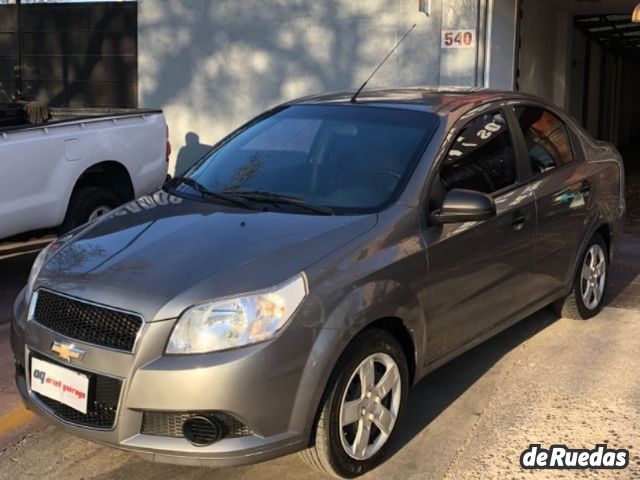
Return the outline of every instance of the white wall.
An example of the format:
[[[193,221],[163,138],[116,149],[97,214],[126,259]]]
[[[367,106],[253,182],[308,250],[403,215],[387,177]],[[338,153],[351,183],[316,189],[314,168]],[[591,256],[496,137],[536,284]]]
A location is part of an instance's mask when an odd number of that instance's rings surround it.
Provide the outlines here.
[[[587,68],[586,61],[587,46],[589,41],[585,34],[576,29],[572,33],[571,63],[570,78],[569,112],[578,120],[582,122],[584,113],[584,95],[586,68]]]
[[[492,0],[490,7],[490,19],[487,61],[487,67],[485,78],[485,86],[493,89],[506,90],[514,90],[515,54],[517,11],[517,0]]]
[[[571,65],[572,38],[573,30],[573,15],[563,11],[556,13],[556,22],[555,26],[556,30],[556,44],[555,59],[553,79],[553,97],[552,101],[557,105],[566,109],[569,107],[570,95]]]
[[[554,4],[545,0],[524,0],[523,7],[523,16],[521,26],[521,35],[522,41],[519,60],[520,73],[519,84],[521,91],[540,96],[563,107],[566,105],[565,93],[567,89],[568,63],[568,57],[570,50],[571,16],[558,10]]]
[[[476,26],[481,0],[433,0],[430,18],[418,12],[418,0],[182,0],[140,0],[138,18],[139,80],[139,102],[142,107],[163,107],[169,124],[173,149],[172,167],[178,152],[182,152],[179,172],[203,151],[193,134],[199,135],[200,144],[211,145],[231,130],[265,109],[292,98],[318,92],[356,88],[412,24],[417,23],[417,28],[371,82],[371,86],[446,85],[474,85],[476,77],[475,51],[449,51],[441,56],[440,41],[440,26],[465,28]],[[188,133],[192,142],[183,150]]]
[[[595,42],[591,42],[591,50],[589,66],[590,68],[588,73],[589,77],[588,111],[588,115],[586,127],[589,132],[594,136],[598,137],[600,97],[600,92],[601,64],[603,57],[603,52],[601,47]]]

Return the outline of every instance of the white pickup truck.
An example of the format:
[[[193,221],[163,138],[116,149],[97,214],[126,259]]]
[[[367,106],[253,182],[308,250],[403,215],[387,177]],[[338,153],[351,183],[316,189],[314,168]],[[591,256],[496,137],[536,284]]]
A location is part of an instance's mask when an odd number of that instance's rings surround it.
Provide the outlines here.
[[[0,239],[28,232],[57,228],[61,233],[96,218],[117,206],[161,185],[165,181],[167,173],[167,159],[170,149],[167,139],[167,127],[161,110],[127,110],[115,111],[64,110],[47,112],[47,122],[36,125],[28,122],[18,108],[0,108]]]

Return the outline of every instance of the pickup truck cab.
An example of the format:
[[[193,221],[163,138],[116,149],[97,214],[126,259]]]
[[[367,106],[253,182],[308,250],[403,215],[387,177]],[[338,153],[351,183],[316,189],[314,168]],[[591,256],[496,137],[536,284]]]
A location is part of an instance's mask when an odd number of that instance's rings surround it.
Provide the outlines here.
[[[116,207],[159,186],[165,181],[167,173],[167,127],[161,110],[138,110],[100,111],[61,109],[52,111],[53,117],[45,123],[33,125],[18,113],[19,109],[4,105],[0,110],[3,114],[0,119],[0,239],[28,232],[58,227],[63,233],[100,216]]]

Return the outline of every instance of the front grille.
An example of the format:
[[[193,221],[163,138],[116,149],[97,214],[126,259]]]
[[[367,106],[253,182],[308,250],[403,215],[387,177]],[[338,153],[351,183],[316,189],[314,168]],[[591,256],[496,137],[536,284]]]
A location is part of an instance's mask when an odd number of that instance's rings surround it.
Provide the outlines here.
[[[220,412],[202,413],[161,412],[160,412],[144,412],[141,433],[149,435],[161,436],[177,438],[184,438],[182,427],[186,420],[195,416],[205,416],[217,420],[222,426],[222,437],[227,438],[233,438],[247,436],[252,434],[251,430],[245,425],[234,417]]]
[[[44,396],[36,392],[32,392],[35,397],[50,410],[53,414],[70,423],[98,429],[110,429],[114,427],[122,384],[121,380],[77,369],[55,361],[47,357],[34,353],[31,357],[40,359],[84,374],[89,376],[89,392],[87,413],[85,414],[57,401]]]
[[[34,321],[50,329],[67,337],[97,345],[130,352],[133,348],[138,333],[143,323],[141,317],[135,314],[126,313],[87,303],[44,290],[39,290],[34,313]]]

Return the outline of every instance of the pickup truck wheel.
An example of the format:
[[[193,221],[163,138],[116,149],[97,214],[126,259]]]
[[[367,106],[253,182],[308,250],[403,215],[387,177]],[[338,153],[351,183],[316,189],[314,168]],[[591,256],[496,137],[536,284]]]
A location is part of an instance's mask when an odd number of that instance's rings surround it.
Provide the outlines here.
[[[65,218],[63,223],[59,229],[60,234],[65,233],[81,225],[94,220],[107,213],[114,208],[121,204],[121,202],[115,193],[103,187],[86,187],[75,192],[71,197]]]
[[[608,250],[605,241],[599,234],[595,234],[587,246],[578,266],[571,292],[567,297],[556,302],[554,306],[557,313],[566,318],[580,320],[586,320],[595,316],[601,311],[606,290],[608,277]]]
[[[343,354],[335,368],[320,406],[312,447],[300,453],[302,458],[314,468],[325,474],[339,478],[353,478],[369,471],[380,463],[397,429],[397,425],[403,413],[407,399],[409,378],[407,362],[402,348],[395,338],[385,331],[377,329],[365,331],[354,339]]]

